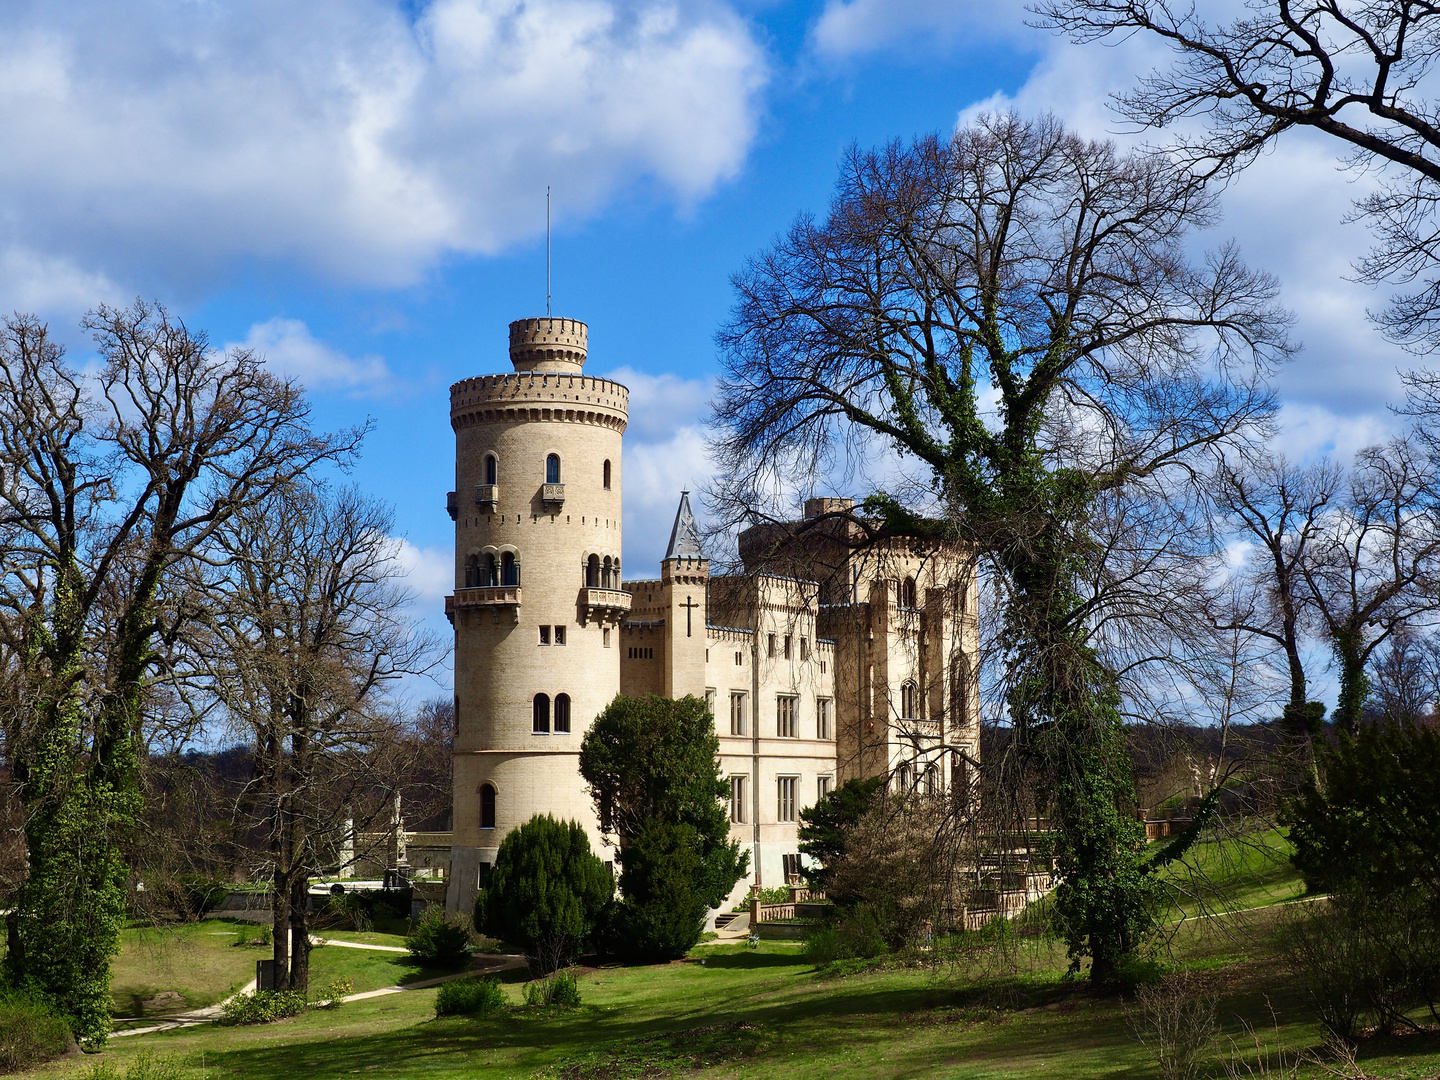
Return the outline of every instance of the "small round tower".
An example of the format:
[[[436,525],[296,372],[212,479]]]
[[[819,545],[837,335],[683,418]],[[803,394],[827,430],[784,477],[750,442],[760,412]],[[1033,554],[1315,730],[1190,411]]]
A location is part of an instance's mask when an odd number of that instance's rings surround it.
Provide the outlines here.
[[[597,714],[619,691],[619,623],[629,606],[629,595],[620,589],[621,519],[621,442],[627,419],[628,390],[618,383],[584,375],[588,326],[578,320],[546,317],[517,320],[508,327],[512,373],[467,378],[451,387],[451,421],[456,437],[456,488],[447,503],[456,528],[455,594],[445,602],[455,633],[454,833],[448,907],[466,911],[505,834],[540,813],[582,822],[600,854],[598,821],[577,769],[580,741]]]

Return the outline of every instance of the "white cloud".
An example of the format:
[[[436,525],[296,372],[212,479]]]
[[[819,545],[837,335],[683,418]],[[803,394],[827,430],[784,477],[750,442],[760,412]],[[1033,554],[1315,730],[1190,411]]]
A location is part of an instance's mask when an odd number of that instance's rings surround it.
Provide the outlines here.
[[[163,269],[165,281],[199,287],[241,260],[280,261],[351,283],[391,285],[412,281],[446,253],[492,253],[543,229],[542,189],[554,185],[558,219],[589,215],[624,184],[649,178],[685,205],[739,170],[753,138],[766,62],[747,25],[718,0],[432,0],[411,17],[403,0],[175,4],[154,0],[7,5],[0,26],[0,286],[5,304],[24,300],[24,282],[5,270],[26,252],[48,252],[50,292],[84,292],[87,305],[116,278],[127,286]]]
[[[627,441],[651,442],[668,440],[677,429],[700,422],[708,410],[713,384],[710,379],[687,379],[673,373],[651,374],[625,366],[603,375],[627,387],[629,391]]]
[[[714,465],[708,454],[703,431],[697,424],[676,429],[664,441],[644,442],[626,437],[623,462],[623,541],[622,564],[626,579],[658,577],[660,561],[664,556],[682,490],[690,490],[692,507],[698,516],[703,516],[704,508],[698,492],[713,474]]]
[[[239,347],[255,350],[276,372],[298,379],[308,390],[315,391],[337,388],[357,392],[376,393],[392,387],[392,377],[382,357],[372,354],[356,359],[347,356],[313,337],[305,322],[277,317],[251,326],[244,342],[236,343]]]
[[[405,571],[405,583],[414,592],[416,601],[424,615],[433,615],[437,604],[453,591],[455,575],[455,561],[452,549],[436,547],[420,547],[403,538],[394,538],[393,560]]]

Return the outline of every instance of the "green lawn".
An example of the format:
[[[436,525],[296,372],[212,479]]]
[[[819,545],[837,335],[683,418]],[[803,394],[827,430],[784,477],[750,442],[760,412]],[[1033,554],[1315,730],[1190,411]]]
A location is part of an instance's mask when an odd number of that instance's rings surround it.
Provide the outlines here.
[[[503,1016],[486,1019],[434,1019],[435,989],[412,990],[253,1028],[203,1027],[113,1041],[101,1059],[123,1067],[144,1052],[175,1060],[189,1076],[323,1080],[369,1073],[418,1080],[549,1077],[558,1080],[703,1080],[860,1078],[1106,1078],[1151,1078],[1158,1072],[1130,1032],[1130,1003],[1066,979],[1064,947],[1052,939],[1010,937],[1005,952],[977,950],[936,961],[936,953],[901,961],[816,970],[799,943],[764,941],[756,950],[727,942],[699,946],[685,961],[659,966],[581,968],[578,974],[584,1005],[571,1011],[524,1008],[518,971],[507,976],[505,990],[512,1005]],[[1248,1024],[1270,1048],[1319,1047],[1322,1034],[1271,947],[1275,924],[1295,911],[1278,903],[1298,893],[1298,883],[1283,864],[1283,840],[1262,834],[1260,838],[1199,847],[1187,883],[1202,877],[1211,891],[1194,905],[1244,914],[1171,920],[1157,945],[1159,962],[1196,969],[1217,989],[1225,1033],[1215,1053],[1252,1045]],[[314,986],[345,974],[361,989],[428,976],[402,955],[327,946],[311,953]],[[1371,1077],[1419,1077],[1440,1074],[1440,1038],[1427,1036],[1367,1042],[1361,1062]],[[94,1059],[72,1059],[52,1064],[37,1075],[84,1078]],[[1204,1075],[1224,1075],[1218,1055]]]
[[[236,946],[241,933],[252,937],[258,928],[243,922],[216,919],[169,927],[132,927],[122,931],[121,950],[113,965],[112,998],[115,1015],[122,1017],[148,1017],[169,1015],[212,1004],[234,992],[255,976],[255,961],[270,955],[266,948]]]

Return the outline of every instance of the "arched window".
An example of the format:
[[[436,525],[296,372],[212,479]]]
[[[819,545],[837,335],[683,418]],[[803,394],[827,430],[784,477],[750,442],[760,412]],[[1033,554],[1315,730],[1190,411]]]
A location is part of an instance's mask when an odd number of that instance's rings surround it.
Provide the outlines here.
[[[519,586],[519,566],[514,553],[509,551],[502,553],[501,566],[501,584],[505,586]]]
[[[480,829],[494,829],[496,825],[496,790],[491,784],[487,783],[481,786],[480,793]]]
[[[610,460],[606,459],[603,464],[603,487],[608,491],[611,487],[611,464]]]
[[[560,459],[558,455],[552,453],[547,456],[546,461],[546,477],[545,482],[551,484],[556,484],[561,483],[561,478]]]
[[[937,771],[935,765],[931,764],[926,767],[924,775],[924,790],[927,795],[931,795],[935,794],[937,783]]]
[[[536,734],[550,734],[550,700],[548,695],[542,693],[536,695],[533,701],[533,722],[532,731]]]
[[[485,559],[482,585],[489,587],[499,586],[499,575],[496,557],[494,553],[487,553]]]
[[[911,785],[911,774],[909,765],[901,765],[897,771],[896,778],[896,784],[898,793],[905,794],[909,792]]]
[[[587,558],[585,573],[585,586],[593,588],[601,588],[601,564],[598,555],[592,554]]]
[[[497,485],[498,463],[495,454],[490,454],[485,457],[484,466],[484,483],[488,485]]]
[[[613,578],[612,558],[608,556],[603,559],[602,574],[602,587],[607,588],[616,588]]]
[[[951,688],[951,725],[963,728],[970,724],[970,696],[968,692],[968,664],[963,656],[958,655],[953,658],[950,668]]]
[[[554,702],[554,725],[553,729],[555,733],[569,733],[571,729],[570,724],[570,699],[568,694],[561,693],[556,696]]]
[[[901,688],[901,717],[907,719],[917,717],[918,696],[916,684],[912,681],[906,681]]]
[[[472,588],[477,587],[481,584],[479,563],[478,556],[471,554],[466,557],[464,571],[465,588]]]
[[[907,577],[902,584],[901,593],[901,606],[909,608],[913,608],[917,607],[917,592],[915,578]]]

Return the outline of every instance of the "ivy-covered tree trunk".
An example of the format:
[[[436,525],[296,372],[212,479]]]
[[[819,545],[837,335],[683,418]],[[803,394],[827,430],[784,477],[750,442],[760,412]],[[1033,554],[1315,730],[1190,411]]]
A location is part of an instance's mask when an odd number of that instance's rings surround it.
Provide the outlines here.
[[[1176,591],[1162,572],[1148,607],[1141,585],[1149,566],[1191,565],[1205,557],[1205,534],[1176,513],[1172,525],[1131,525],[1124,506],[1167,507],[1167,493],[1184,490],[1228,448],[1248,447],[1274,409],[1263,375],[1290,352],[1274,279],[1246,267],[1230,245],[1192,263],[1186,233],[1213,222],[1214,194],[1166,158],[1079,139],[1053,120],[987,115],[950,135],[849,153],[826,217],[806,216],[736,276],[737,305],[719,340],[727,356],[715,414],[721,430],[716,507],[736,525],[785,512],[770,493],[825,484],[841,459],[862,476],[879,446],[894,452],[912,492],[929,479],[935,502],[874,489],[851,521],[859,536],[963,544],[988,561],[1006,595],[1005,689],[1015,748],[1042,775],[1057,840],[1058,916],[1074,958],[1091,955],[1093,980],[1109,982],[1148,925],[1147,900],[1157,857],[1144,855],[1123,739],[1119,670],[1163,661],[1175,631],[1163,613]],[[1110,593],[1127,593],[1124,630],[1105,606]],[[1096,520],[1114,527],[1113,548],[1093,535]]]

